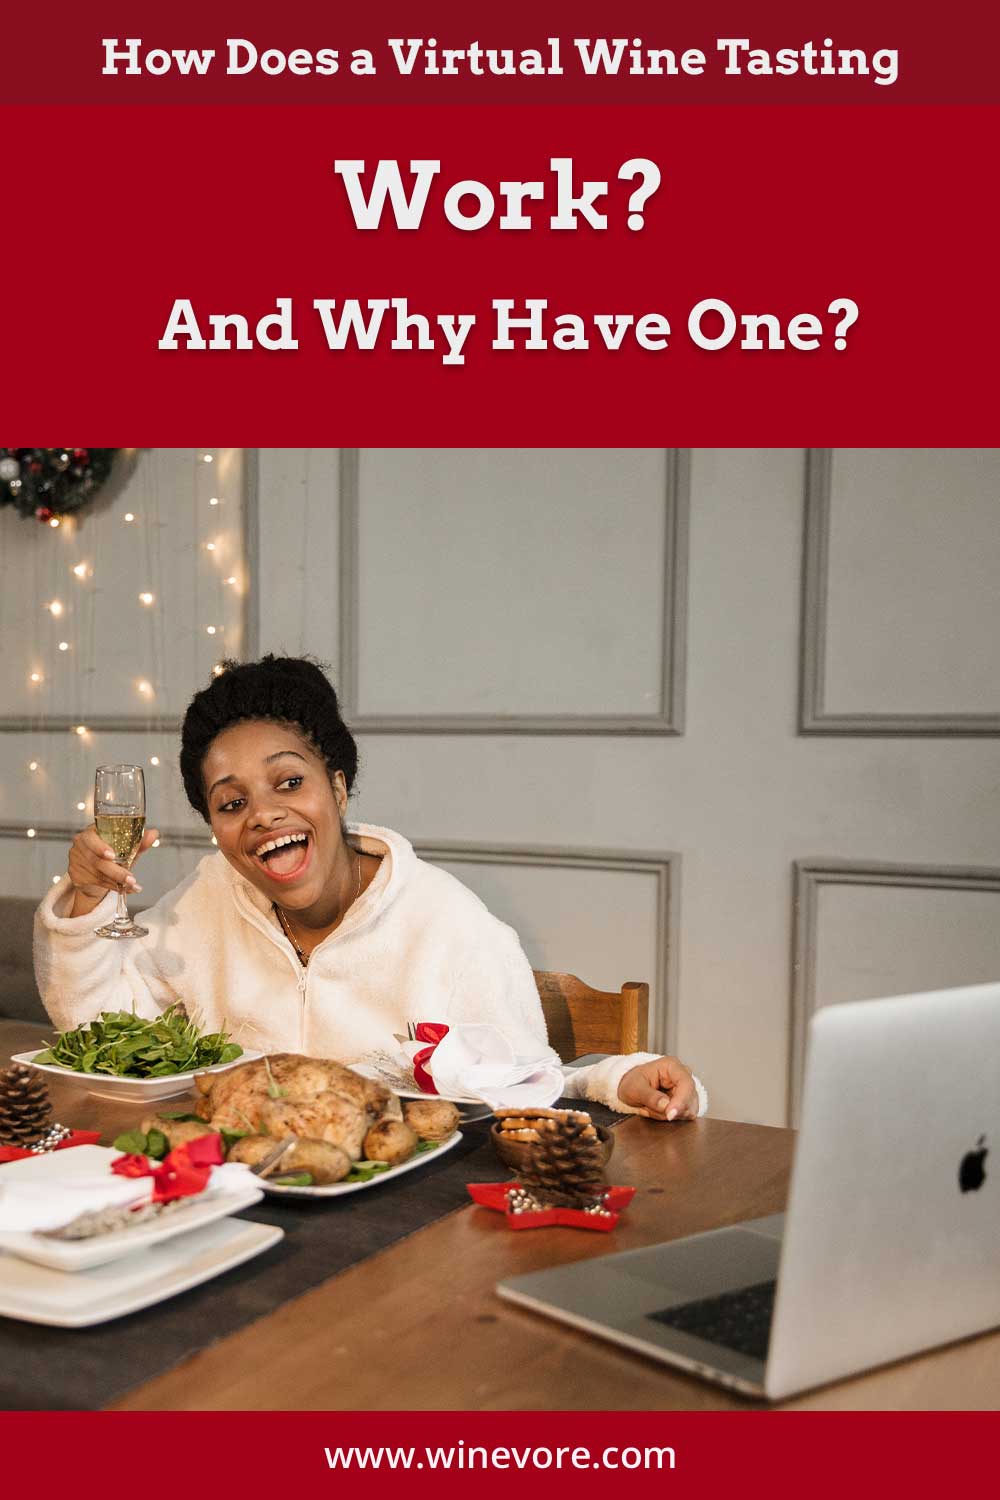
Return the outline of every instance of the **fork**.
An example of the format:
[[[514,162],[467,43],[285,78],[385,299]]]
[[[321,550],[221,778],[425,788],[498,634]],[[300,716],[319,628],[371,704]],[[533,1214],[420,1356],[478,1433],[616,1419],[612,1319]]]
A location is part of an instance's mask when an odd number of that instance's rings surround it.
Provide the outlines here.
[[[290,1134],[281,1141],[257,1163],[250,1168],[251,1174],[261,1177],[266,1177],[278,1166],[289,1149],[297,1143],[297,1138],[294,1134]]]

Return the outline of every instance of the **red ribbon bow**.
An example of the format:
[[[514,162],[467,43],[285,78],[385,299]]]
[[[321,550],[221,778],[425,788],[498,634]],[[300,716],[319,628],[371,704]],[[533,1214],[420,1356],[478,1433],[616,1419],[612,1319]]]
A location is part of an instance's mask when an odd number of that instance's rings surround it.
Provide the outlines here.
[[[202,1192],[208,1184],[213,1166],[221,1165],[224,1159],[221,1134],[212,1134],[198,1137],[171,1151],[160,1165],[153,1165],[146,1156],[139,1154],[127,1154],[117,1158],[111,1165],[112,1172],[129,1178],[152,1177],[154,1185],[151,1202],[164,1203]]]
[[[415,1028],[415,1040],[425,1042],[430,1044],[413,1056],[414,1075],[418,1086],[425,1092],[434,1094],[438,1092],[430,1074],[426,1069],[426,1065],[438,1045],[448,1033],[449,1027],[442,1023],[418,1023]]]

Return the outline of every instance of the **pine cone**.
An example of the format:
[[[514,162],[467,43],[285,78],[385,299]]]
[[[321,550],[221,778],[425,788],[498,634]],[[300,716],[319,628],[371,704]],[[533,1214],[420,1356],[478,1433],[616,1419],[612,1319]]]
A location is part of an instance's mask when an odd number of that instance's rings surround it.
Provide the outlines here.
[[[598,1200],[604,1189],[601,1144],[588,1120],[567,1118],[539,1120],[539,1141],[533,1145],[528,1163],[521,1169],[520,1182],[546,1207],[588,1208]]]
[[[52,1119],[52,1111],[47,1088],[43,1077],[35,1070],[20,1064],[11,1064],[6,1070],[0,1071],[0,1144],[28,1147],[39,1139],[45,1132]]]

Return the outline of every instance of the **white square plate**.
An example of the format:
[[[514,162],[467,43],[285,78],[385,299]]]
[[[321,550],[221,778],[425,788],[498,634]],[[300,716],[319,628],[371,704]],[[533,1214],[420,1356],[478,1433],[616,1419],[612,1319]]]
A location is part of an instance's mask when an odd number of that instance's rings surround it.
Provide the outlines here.
[[[129,1314],[194,1287],[242,1263],[270,1248],[284,1236],[282,1228],[223,1218],[210,1225],[130,1255],[121,1260],[73,1275],[32,1264],[12,1255],[0,1254],[0,1316],[60,1327],[87,1327]]]
[[[282,1186],[265,1178],[258,1179],[265,1192],[278,1196],[309,1198],[331,1198],[369,1189],[439,1159],[446,1152],[454,1147],[462,1138],[461,1132],[455,1131],[433,1150],[422,1152],[399,1165],[377,1173],[368,1181],[351,1183],[343,1182],[321,1186]]]
[[[238,1192],[218,1190],[182,1200],[178,1206],[129,1228],[81,1240],[59,1240],[28,1232],[0,1232],[0,1249],[39,1265],[62,1271],[85,1271],[204,1226],[224,1216],[234,1214],[260,1201],[263,1195],[258,1179],[248,1175],[247,1185]],[[21,1179],[42,1180],[89,1174],[122,1155],[116,1149],[85,1145],[4,1164],[0,1169],[0,1195],[7,1180],[18,1174]]]
[[[51,1064],[40,1064],[33,1061],[46,1048],[12,1056],[11,1061],[29,1066],[71,1085],[77,1085],[93,1096],[116,1101],[147,1103],[185,1093],[191,1090],[196,1073],[191,1071],[153,1078],[126,1077],[100,1073],[84,1073]],[[245,1050],[240,1056],[232,1061],[197,1071],[198,1075],[219,1073],[262,1057],[261,1051]]]

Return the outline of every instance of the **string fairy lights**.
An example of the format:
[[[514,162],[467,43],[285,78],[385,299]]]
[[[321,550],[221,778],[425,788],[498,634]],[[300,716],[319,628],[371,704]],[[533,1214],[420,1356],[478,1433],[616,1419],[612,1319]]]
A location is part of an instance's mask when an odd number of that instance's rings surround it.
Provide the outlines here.
[[[95,610],[100,606],[101,589],[87,586],[97,572],[110,566],[101,544],[109,544],[113,574],[129,569],[143,586],[134,595],[132,609],[150,619],[148,648],[133,665],[133,671],[147,665],[148,674],[131,677],[131,690],[151,714],[167,683],[162,657],[166,649],[164,618],[172,593],[160,575],[159,534],[168,521],[159,517],[155,456],[144,479],[145,488],[132,491],[140,507],[118,512],[117,522],[136,534],[134,539],[113,542],[106,529],[115,519],[95,517],[96,531],[86,552],[80,545],[78,521],[68,515],[43,518],[61,536],[51,542],[62,560],[50,570],[47,593],[36,585],[34,595],[51,619],[61,624],[65,638],[35,642],[23,682],[39,717],[36,728],[46,728],[44,715],[57,707],[50,702],[49,679],[59,696],[70,692],[70,713],[89,715],[115,710],[92,701],[86,690],[90,681],[99,682],[96,652]],[[242,628],[233,611],[246,588],[239,529],[239,504],[233,516],[228,487],[238,473],[239,449],[195,450],[186,461],[194,464],[196,510],[194,545],[203,555],[195,565],[202,580],[200,602],[196,574],[194,605],[185,634],[195,643],[201,635],[227,638],[229,652],[237,651]],[[29,750],[30,759],[22,761],[36,795],[57,790],[63,774],[60,764]],[[70,720],[67,730],[86,761],[112,757],[115,750],[102,751],[100,731]],[[92,813],[91,803],[74,787],[64,805],[78,815]],[[71,579],[67,600],[56,594],[55,566]],[[44,651],[66,658],[67,673],[54,673]],[[151,771],[159,771],[164,763],[159,753],[147,754],[143,757]],[[47,836],[44,826],[37,823],[23,833],[42,842]],[[224,662],[220,658],[209,667],[213,678],[224,674]],[[202,649],[194,645],[196,673]],[[156,729],[151,716],[144,728]],[[42,806],[32,804],[37,820]],[[64,877],[53,875],[53,885]],[[206,571],[211,583],[205,590]]]

